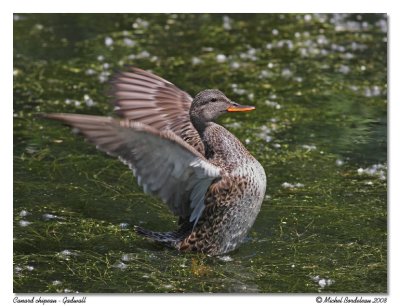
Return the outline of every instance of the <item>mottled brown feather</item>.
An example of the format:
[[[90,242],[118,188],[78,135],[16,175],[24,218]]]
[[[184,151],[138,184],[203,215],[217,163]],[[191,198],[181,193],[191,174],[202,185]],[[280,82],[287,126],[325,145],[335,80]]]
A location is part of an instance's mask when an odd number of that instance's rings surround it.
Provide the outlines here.
[[[113,103],[116,108],[116,113],[120,116],[128,120],[142,122],[159,130],[169,129],[177,135],[203,155],[204,155],[204,146],[198,133],[191,123],[189,116],[189,111],[192,101],[192,97],[168,81],[147,71],[134,67],[130,67],[127,71],[118,73],[111,81],[111,94],[113,98]]]

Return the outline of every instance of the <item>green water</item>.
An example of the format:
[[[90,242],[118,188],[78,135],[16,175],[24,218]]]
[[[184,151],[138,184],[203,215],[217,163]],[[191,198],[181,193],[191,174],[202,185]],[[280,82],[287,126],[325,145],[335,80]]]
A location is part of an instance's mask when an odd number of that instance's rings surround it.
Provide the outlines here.
[[[334,292],[387,292],[387,97],[387,23],[385,15],[373,14],[350,15],[242,14],[154,14],[148,15],[62,14],[15,14],[14,22],[14,292],[247,292],[251,293]],[[134,65],[157,73],[193,95],[206,88],[218,88],[236,102],[257,106],[256,112],[226,116],[220,121],[244,143],[265,168],[268,179],[267,194],[260,213],[246,241],[238,250],[221,257],[210,257],[199,254],[180,254],[136,236],[131,228],[136,224],[152,229],[168,231],[177,227],[176,220],[161,202],[142,193],[129,169],[117,160],[102,153],[60,124],[41,120],[34,115],[41,112],[63,112],[112,115],[107,95],[107,78],[124,65]]]

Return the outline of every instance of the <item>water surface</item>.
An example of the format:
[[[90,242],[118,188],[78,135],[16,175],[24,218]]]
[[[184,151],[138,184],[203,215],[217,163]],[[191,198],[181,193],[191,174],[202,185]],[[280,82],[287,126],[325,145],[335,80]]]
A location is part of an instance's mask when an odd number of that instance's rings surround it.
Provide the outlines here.
[[[250,293],[335,292],[387,292],[387,276],[387,20],[385,15],[375,14],[149,14],[15,14],[14,22],[14,292],[246,292]],[[102,153],[60,124],[41,120],[34,115],[41,112],[62,112],[111,115],[112,109],[107,96],[107,82],[112,74],[125,65],[134,65],[157,73],[193,95],[206,88],[218,88],[234,101],[257,106],[256,112],[226,116],[219,121],[240,139],[265,168],[268,179],[267,193],[260,213],[245,243],[237,250],[225,256],[210,257],[199,254],[179,254],[136,236],[132,230],[134,224],[161,231],[175,229],[177,221],[160,201],[142,193],[129,169],[117,160]]]

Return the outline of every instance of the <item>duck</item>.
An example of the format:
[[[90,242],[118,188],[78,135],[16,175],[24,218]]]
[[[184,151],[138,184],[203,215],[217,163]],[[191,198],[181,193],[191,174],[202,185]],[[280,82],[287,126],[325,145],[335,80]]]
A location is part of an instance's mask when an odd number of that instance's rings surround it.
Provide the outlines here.
[[[161,199],[178,219],[178,229],[166,232],[159,232],[135,226],[134,231],[139,235],[166,246],[184,252],[200,252],[213,256],[225,254],[238,248],[246,238],[258,215],[265,195],[267,181],[265,172],[262,166],[233,134],[216,122],[217,118],[228,113],[255,111],[255,106],[241,105],[232,101],[218,89],[207,89],[200,92],[193,98],[170,82],[148,71],[135,67],[126,67],[110,80],[110,95],[117,117],[111,117],[64,113],[53,113],[43,114],[45,118],[61,122],[75,129],[99,149],[112,156],[118,157],[122,162],[129,166],[144,192]]]

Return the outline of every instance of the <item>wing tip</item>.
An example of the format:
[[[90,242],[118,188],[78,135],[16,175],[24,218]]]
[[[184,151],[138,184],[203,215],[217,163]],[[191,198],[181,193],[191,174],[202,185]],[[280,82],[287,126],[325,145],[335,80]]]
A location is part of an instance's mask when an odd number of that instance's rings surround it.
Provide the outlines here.
[[[60,121],[64,121],[68,118],[66,117],[71,117],[75,115],[76,114],[62,113],[38,113],[34,116],[37,117],[39,119],[44,119]],[[76,116],[78,116],[77,114]]]

